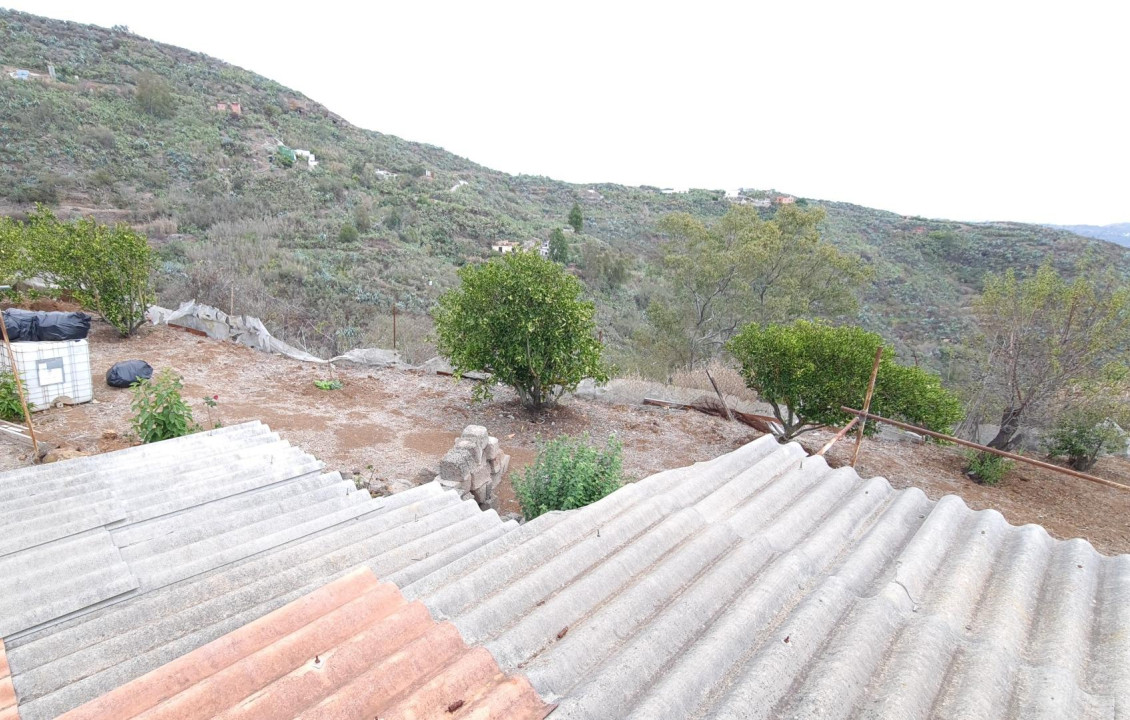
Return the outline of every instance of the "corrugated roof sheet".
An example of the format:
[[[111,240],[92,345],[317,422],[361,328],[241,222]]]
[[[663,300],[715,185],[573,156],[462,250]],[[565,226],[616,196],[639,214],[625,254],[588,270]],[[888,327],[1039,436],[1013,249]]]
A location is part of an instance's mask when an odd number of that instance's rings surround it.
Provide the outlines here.
[[[550,710],[524,678],[504,675],[486,650],[465,645],[453,625],[434,623],[422,603],[408,603],[392,583],[380,583],[368,568],[353,572],[249,624],[62,716],[66,720],[122,720],[143,717],[149,720],[327,718],[505,718],[509,720],[541,720]]]
[[[0,595],[0,627],[23,720],[52,718],[154,669],[280,607],[362,564],[407,583],[515,527],[433,482],[389,498],[372,499],[335,473],[321,474],[321,463],[282,442],[261,423],[251,423],[214,432],[0,475],[0,516],[17,519],[0,552],[0,573],[11,590]]]
[[[484,645],[507,672],[522,670],[545,700],[560,703],[552,718],[1109,718],[1130,716],[1130,556],[1103,557],[1083,540],[1057,541],[1038,526],[1013,527],[996,511],[973,512],[953,495],[932,503],[919,489],[894,491],[883,478],[861,480],[851,468],[832,469],[794,444],[781,446],[766,437],[717,460],[652,476],[583,509],[543,516],[402,589],[407,598],[423,600],[437,619],[451,619],[468,643]]]

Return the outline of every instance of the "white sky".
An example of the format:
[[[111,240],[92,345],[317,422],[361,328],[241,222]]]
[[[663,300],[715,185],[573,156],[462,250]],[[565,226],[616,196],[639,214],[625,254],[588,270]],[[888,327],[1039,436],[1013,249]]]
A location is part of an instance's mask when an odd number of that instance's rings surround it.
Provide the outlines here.
[[[106,26],[122,23],[140,35],[213,55],[299,90],[356,125],[443,147],[488,167],[573,181],[680,187],[777,189],[809,197],[847,201],[909,214],[958,219],[1101,224],[1130,221],[1130,62],[1127,52],[1130,2],[1068,2],[800,2],[564,3],[396,2],[343,3],[135,2],[120,0],[15,0],[14,10]]]

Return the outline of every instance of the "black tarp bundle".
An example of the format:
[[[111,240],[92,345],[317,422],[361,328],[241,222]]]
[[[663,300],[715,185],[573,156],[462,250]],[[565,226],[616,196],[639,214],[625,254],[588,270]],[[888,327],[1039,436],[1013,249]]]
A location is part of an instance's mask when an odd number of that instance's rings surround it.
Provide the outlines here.
[[[77,340],[86,338],[90,330],[91,316],[81,312],[53,312],[31,311],[13,308],[3,311],[3,317],[10,342],[35,342]]]
[[[106,380],[108,385],[119,388],[127,388],[137,381],[151,378],[153,374],[153,368],[143,360],[129,360],[116,363],[107,371]]]

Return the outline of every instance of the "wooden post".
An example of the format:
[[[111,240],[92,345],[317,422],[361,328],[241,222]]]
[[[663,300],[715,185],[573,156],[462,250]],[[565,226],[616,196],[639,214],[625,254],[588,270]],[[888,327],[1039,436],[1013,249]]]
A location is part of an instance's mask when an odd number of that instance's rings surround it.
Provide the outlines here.
[[[234,282],[230,287],[230,297],[229,312],[229,316],[234,316]]]
[[[0,313],[0,331],[9,356],[11,370],[17,386],[18,393],[32,443],[34,461],[37,461],[39,456],[38,449],[38,445],[22,385],[22,379],[17,365],[16,360],[6,328],[6,323]]]
[[[851,468],[855,466],[863,438],[866,422],[866,414],[869,410],[871,401],[883,351],[883,347],[880,345],[876,352],[872,371],[866,392],[863,411],[865,414],[861,419],[858,428],[855,447],[850,462]]]
[[[394,294],[394,302],[392,308],[392,324],[393,346],[393,350],[397,351],[397,310],[398,298]]]
[[[723,395],[720,391],[715,381],[707,368],[703,369],[713,387],[722,405],[727,421],[733,421],[733,417],[726,403]]]

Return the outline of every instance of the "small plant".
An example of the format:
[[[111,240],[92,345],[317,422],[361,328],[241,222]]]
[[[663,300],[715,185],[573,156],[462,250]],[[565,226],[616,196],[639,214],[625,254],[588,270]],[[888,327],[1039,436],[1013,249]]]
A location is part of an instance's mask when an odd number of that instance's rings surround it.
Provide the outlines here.
[[[606,496],[622,486],[622,447],[617,439],[610,436],[603,449],[590,445],[586,434],[579,439],[563,436],[540,446],[537,458],[513,483],[515,493],[527,521],[552,510],[566,510],[585,506]]]
[[[1081,471],[1089,470],[1102,455],[1112,453],[1125,448],[1126,434],[1114,423],[1097,410],[1080,409],[1068,413],[1060,418],[1047,437],[1045,447],[1051,457],[1066,457],[1071,467]]]
[[[0,372],[0,419],[12,422],[23,422],[25,418],[19,396],[18,388],[13,374],[9,372]]]
[[[219,419],[213,420],[212,413],[212,409],[217,407],[219,396],[217,395],[210,396],[204,396],[202,399],[206,407],[206,411],[208,415],[208,423],[213,429],[217,429],[223,427],[223,422]]]
[[[1011,468],[1013,463],[1009,460],[996,454],[983,452],[968,452],[966,456],[966,474],[979,484],[994,486],[1000,483]]]
[[[201,430],[195,422],[191,409],[182,398],[180,392],[183,386],[181,378],[167,368],[151,379],[138,381],[131,386],[133,397],[131,405],[134,415],[132,422],[133,429],[144,444],[183,436]]]
[[[343,387],[343,383],[340,380],[334,379],[327,380],[323,379],[313,381],[316,388],[327,391],[339,390]]]

